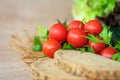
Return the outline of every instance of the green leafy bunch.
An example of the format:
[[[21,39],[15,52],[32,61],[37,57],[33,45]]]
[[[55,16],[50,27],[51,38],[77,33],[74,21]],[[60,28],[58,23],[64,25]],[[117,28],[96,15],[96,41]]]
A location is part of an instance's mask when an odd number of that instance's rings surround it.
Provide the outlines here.
[[[99,17],[104,16],[108,16],[108,15],[112,10],[113,12],[114,7],[115,9],[115,4],[117,0],[73,0],[75,4],[73,7],[72,12],[72,14],[75,20],[76,19],[81,20],[86,22],[87,21],[93,19],[97,18],[95,17],[97,16],[101,16]]]
[[[38,35],[34,36],[34,44],[32,48],[33,51],[41,51],[42,49],[42,41],[49,39],[48,38],[48,31],[49,33],[48,29],[41,25],[37,25],[37,34]]]
[[[117,53],[112,56],[112,60],[115,60],[120,62],[120,41],[116,41],[118,42],[115,44],[114,48],[118,50],[118,53]]]

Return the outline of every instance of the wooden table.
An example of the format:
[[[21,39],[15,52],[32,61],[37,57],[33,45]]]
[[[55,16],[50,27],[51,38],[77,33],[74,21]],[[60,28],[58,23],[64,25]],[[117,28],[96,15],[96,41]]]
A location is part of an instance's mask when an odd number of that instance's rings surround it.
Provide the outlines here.
[[[0,0],[0,80],[31,80],[30,73],[30,68],[20,60],[21,58],[20,54],[19,54],[16,52],[11,50],[9,44],[8,44],[10,37],[10,35],[14,34],[17,32],[22,32],[23,28],[26,27],[32,32],[34,31],[37,24],[41,24],[49,28],[51,25],[57,22],[56,20],[57,18],[63,21],[67,18],[68,18],[68,23],[71,19],[72,21],[71,12],[71,7],[72,3],[71,0]]]

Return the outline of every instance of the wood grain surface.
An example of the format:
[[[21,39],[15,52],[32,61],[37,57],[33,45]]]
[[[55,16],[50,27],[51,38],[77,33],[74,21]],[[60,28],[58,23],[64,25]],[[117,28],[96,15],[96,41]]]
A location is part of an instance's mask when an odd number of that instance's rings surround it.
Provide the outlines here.
[[[67,18],[68,20],[68,22],[72,20],[71,13],[72,0],[0,0],[0,80],[32,80],[30,74],[30,68],[20,60],[21,58],[20,54],[12,50],[11,49],[8,43],[11,35],[16,33],[17,32],[22,32],[23,28],[25,28],[25,27],[29,29],[32,34],[37,24],[41,24],[48,28],[53,24],[57,22],[56,20],[57,18],[63,21]]]

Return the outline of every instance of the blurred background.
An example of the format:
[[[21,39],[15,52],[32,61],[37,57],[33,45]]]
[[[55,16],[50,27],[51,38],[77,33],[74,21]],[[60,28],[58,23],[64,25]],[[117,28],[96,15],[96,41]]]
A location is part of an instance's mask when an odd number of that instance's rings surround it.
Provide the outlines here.
[[[62,21],[64,21],[67,17],[68,21],[71,21],[72,19],[71,13],[72,1],[68,0],[0,0],[0,58],[0,80],[31,80],[30,74],[29,67],[20,60],[21,58],[19,54],[14,51],[11,50],[9,45],[8,43],[11,35],[16,33],[17,32],[22,32],[24,28],[27,28],[32,34],[35,29],[36,27],[36,25],[40,24],[44,26],[49,28],[51,25],[57,22],[57,19],[59,19]]]
[[[60,19],[61,21],[66,19],[67,17],[68,21],[72,19],[71,14],[71,8],[72,2],[69,0],[60,0],[62,1],[56,0],[51,1],[49,0],[0,0],[0,29],[1,27],[0,32],[0,36],[4,37],[5,39],[5,36],[7,36],[6,38],[8,41],[8,35],[12,34],[21,30],[25,27],[28,27],[28,29],[35,29],[36,25],[40,24],[46,26],[46,27],[50,27],[52,24],[57,22],[57,19]],[[2,40],[2,41],[6,40],[4,39],[0,37]],[[2,42],[1,44],[3,44]]]

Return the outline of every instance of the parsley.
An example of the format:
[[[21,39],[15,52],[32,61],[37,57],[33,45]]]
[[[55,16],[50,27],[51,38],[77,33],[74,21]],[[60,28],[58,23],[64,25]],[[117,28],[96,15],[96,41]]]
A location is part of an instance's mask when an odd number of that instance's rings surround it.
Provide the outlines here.
[[[112,60],[116,60],[120,62],[120,52],[117,53],[112,56]]]
[[[38,36],[35,36],[34,39],[34,44],[32,48],[33,51],[41,51],[42,49],[42,45],[40,40]]]
[[[62,49],[74,49],[74,46],[71,44],[64,43]]]
[[[103,25],[103,29],[101,33],[100,32],[100,36],[103,40],[103,42],[110,46],[111,46],[110,40],[111,42],[112,32],[110,31],[110,27],[104,26]]]

